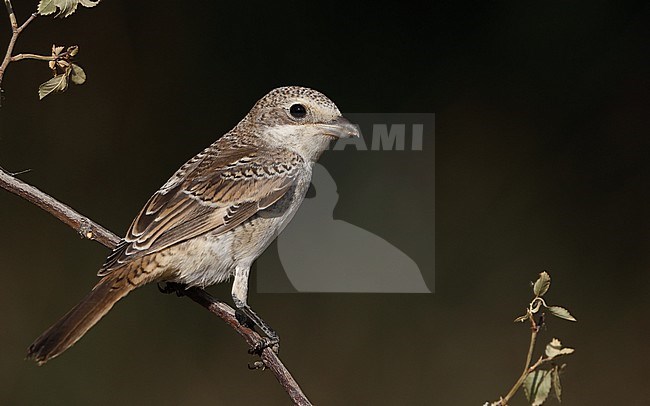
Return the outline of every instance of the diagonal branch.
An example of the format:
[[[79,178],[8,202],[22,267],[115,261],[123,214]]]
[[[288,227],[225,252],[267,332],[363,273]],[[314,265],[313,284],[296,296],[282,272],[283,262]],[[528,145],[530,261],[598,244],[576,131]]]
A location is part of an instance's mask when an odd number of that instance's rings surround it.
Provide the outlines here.
[[[9,173],[0,168],[0,187],[25,199],[51,214],[78,232],[82,237],[97,241],[109,248],[114,248],[121,239],[115,234],[69,207],[36,188],[16,178]],[[186,291],[185,295],[223,320],[243,337],[249,346],[254,347],[263,341],[262,337],[253,330],[241,325],[236,319],[234,309],[213,297],[203,290],[198,288],[191,288]],[[278,381],[290,397],[295,405],[305,406],[312,405],[274,351],[267,347],[260,354],[264,367],[270,369]]]
[[[83,216],[68,206],[60,202],[36,188],[19,180],[7,172],[0,168],[0,187],[10,192],[19,196],[44,210],[78,232],[81,237],[97,241],[109,248],[114,248],[120,240],[120,238],[100,225]]]

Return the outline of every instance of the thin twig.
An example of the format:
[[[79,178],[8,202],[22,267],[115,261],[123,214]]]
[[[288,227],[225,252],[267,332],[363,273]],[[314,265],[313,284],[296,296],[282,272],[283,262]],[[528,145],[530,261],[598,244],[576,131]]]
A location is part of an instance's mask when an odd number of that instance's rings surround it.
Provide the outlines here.
[[[41,55],[28,53],[15,55],[10,58],[10,62],[21,61],[19,60],[29,59],[47,61],[53,61],[64,60],[74,56],[73,48],[75,52],[79,48],[75,46],[69,48],[64,52],[62,52],[55,55]]]
[[[12,60],[11,56],[16,42],[20,34],[38,15],[37,13],[33,13],[22,25],[18,26],[11,2],[11,0],[4,0],[5,5],[9,16],[12,32],[12,34],[6,51],[5,56],[0,65],[0,85],[1,85],[4,73],[8,65]]]
[[[95,240],[110,248],[114,248],[120,240],[118,236],[96,223],[36,188],[16,178],[7,172],[0,168],[0,187],[25,199],[51,214],[80,233],[83,237]],[[254,347],[262,342],[262,337],[253,330],[241,325],[235,316],[235,311],[225,303],[216,299],[200,288],[191,288],[186,291],[185,295],[219,317],[240,334],[245,340],[249,346]],[[295,380],[276,354],[271,348],[265,348],[260,355],[265,367],[271,370],[278,381],[290,397],[295,405],[306,406],[312,405]]]
[[[4,0],[5,5],[9,16],[12,29],[13,30],[17,29],[17,23],[13,9],[12,5],[10,0]]]
[[[54,56],[49,55],[49,56],[33,54],[25,53],[27,54],[19,54],[14,56],[10,58],[10,61],[13,62],[19,61],[25,59],[30,59],[46,61],[52,61],[56,59],[56,57]]]
[[[508,401],[512,398],[523,383],[530,372],[531,372],[541,364],[540,361],[536,362],[531,368],[531,363],[537,336],[539,331],[539,327],[535,321],[533,315],[529,312],[528,314],[531,325],[531,336],[530,340],[529,349],[527,355],[525,366],[522,373],[517,381],[505,397],[501,401],[501,405],[507,405]]]

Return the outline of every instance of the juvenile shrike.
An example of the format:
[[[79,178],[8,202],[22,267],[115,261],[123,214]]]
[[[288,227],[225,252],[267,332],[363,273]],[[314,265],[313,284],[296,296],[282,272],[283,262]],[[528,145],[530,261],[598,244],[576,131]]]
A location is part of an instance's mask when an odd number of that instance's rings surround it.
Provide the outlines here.
[[[182,166],[149,200],[133,222],[126,235],[110,255],[98,273],[102,278],[86,297],[44,333],[29,348],[27,357],[42,364],[62,353],[78,340],[109,311],[116,302],[134,289],[150,282],[172,282],[184,285],[203,287],[222,282],[233,276],[232,297],[237,309],[262,329],[273,343],[278,337],[247,305],[248,279],[251,265],[290,221],[304,198],[312,176],[312,167],[331,140],[359,135],[357,128],[344,118],[335,104],[321,93],[304,87],[284,87],[273,90],[256,103],[248,114],[230,131]]]

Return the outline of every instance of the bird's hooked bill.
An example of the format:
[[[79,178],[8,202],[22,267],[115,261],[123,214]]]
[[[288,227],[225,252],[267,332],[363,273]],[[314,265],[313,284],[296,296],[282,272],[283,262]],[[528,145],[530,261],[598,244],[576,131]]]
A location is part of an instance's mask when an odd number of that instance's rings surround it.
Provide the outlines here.
[[[329,122],[324,124],[320,124],[320,126],[324,131],[327,135],[336,138],[343,138],[360,137],[360,131],[358,125],[351,123],[349,120],[342,116],[340,116],[335,119]]]

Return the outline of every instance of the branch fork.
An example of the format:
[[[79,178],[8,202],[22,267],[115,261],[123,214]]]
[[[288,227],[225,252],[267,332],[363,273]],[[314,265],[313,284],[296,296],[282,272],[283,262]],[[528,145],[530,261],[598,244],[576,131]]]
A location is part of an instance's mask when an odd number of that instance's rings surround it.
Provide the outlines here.
[[[12,55],[15,44],[20,34],[38,15],[37,13],[33,13],[22,25],[18,26],[17,20],[10,0],[4,0],[5,5],[8,13],[12,30],[12,34],[4,58],[0,64],[0,86],[1,84],[4,73],[9,63],[12,62]],[[23,56],[22,58],[16,60],[24,59],[27,57]],[[26,54],[32,56],[36,56],[38,55]],[[31,59],[37,59],[36,57]]]

